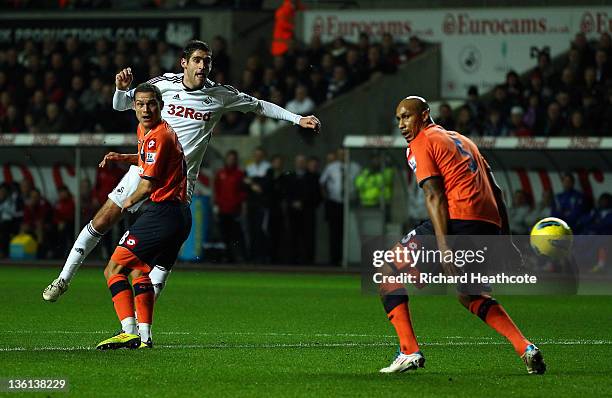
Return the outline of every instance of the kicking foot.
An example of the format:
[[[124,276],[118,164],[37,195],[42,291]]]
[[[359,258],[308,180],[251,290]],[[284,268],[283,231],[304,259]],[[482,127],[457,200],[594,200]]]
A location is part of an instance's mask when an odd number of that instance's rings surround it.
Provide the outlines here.
[[[43,290],[42,296],[44,300],[50,302],[54,302],[58,300],[58,298],[68,290],[69,284],[61,278],[57,278]]]

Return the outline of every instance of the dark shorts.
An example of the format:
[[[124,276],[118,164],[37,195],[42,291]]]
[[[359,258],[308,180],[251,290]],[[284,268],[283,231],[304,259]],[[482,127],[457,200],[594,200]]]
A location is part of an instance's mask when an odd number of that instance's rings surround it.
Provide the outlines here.
[[[168,270],[172,268],[177,258],[182,245],[190,233],[192,220],[189,205],[173,202],[164,202],[158,203],[150,202],[143,205],[140,215],[124,234],[120,240],[116,249],[111,258],[117,263],[127,268],[139,269],[148,273],[156,264]]]
[[[449,244],[452,250],[478,250],[483,249],[482,244],[478,242],[475,236],[494,235],[501,235],[501,230],[497,225],[487,222],[471,220],[450,220],[448,226]],[[435,232],[431,221],[427,219],[403,237],[400,242],[401,245],[412,250],[419,248],[428,249],[437,249],[437,242],[435,238]],[[489,284],[458,284],[457,289],[460,293],[471,294],[480,294],[480,292],[489,292],[493,290]],[[492,260],[491,252],[486,254],[484,263],[472,263],[464,268],[465,272],[479,272],[486,273]],[[441,264],[434,263],[416,265],[420,272],[442,273]]]

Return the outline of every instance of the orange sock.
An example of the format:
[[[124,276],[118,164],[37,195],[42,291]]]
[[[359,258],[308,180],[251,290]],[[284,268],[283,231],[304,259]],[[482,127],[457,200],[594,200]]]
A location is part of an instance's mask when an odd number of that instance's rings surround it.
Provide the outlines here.
[[[393,325],[399,338],[400,350],[405,354],[410,354],[420,350],[412,327],[408,305],[408,299],[407,295],[390,295],[383,297],[383,302],[388,318]]]
[[[117,274],[112,276],[108,279],[107,284],[111,292],[115,310],[118,316],[119,320],[122,320],[129,317],[134,317],[134,301],[131,287],[129,284],[126,276],[122,274]]]
[[[515,350],[519,356],[523,355],[526,347],[532,343],[526,339],[507,313],[501,305],[493,298],[482,296],[471,301],[469,308],[470,312],[478,316],[492,328],[505,337],[511,342]]]
[[[134,290],[136,310],[138,315],[138,323],[152,324],[154,304],[154,290],[149,275],[133,279],[132,282]]]

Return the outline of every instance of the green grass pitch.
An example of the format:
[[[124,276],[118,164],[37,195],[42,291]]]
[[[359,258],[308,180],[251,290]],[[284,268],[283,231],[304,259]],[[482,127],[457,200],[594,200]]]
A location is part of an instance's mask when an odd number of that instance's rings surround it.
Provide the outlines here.
[[[43,302],[40,291],[57,275],[57,269],[0,266],[0,377],[68,378],[71,396],[270,396],[467,396],[612,396],[612,301],[610,297],[528,297],[522,296],[498,297],[524,333],[542,348],[549,369],[545,376],[529,376],[510,344],[461,307],[451,296],[419,296],[411,299],[413,322],[427,360],[426,368],[400,375],[381,375],[377,370],[390,362],[396,349],[396,338],[377,297],[361,295],[359,277],[350,275],[311,275],[270,273],[202,272],[176,269],[157,305],[154,332],[156,347],[152,350],[124,350],[100,352],[92,348],[116,330],[119,325],[100,269],[81,269],[66,295],[54,304]],[[37,396],[67,396],[57,392]]]

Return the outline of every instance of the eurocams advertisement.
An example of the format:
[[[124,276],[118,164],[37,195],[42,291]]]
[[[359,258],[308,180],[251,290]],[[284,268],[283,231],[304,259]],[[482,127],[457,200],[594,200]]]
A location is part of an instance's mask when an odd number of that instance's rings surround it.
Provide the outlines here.
[[[505,80],[505,75],[510,69],[521,73],[535,66],[539,52],[546,51],[553,57],[568,50],[571,42],[577,32],[585,32],[589,38],[598,37],[600,33],[612,31],[612,7],[530,8],[521,8],[482,10],[474,9],[406,10],[304,11],[302,37],[307,43],[313,35],[320,35],[325,43],[339,37],[356,43],[360,32],[370,33],[377,40],[386,32],[391,33],[397,41],[405,42],[412,36],[417,36],[427,42],[440,43],[442,54],[441,94],[445,98],[465,98],[469,85],[477,85],[482,93]]]

